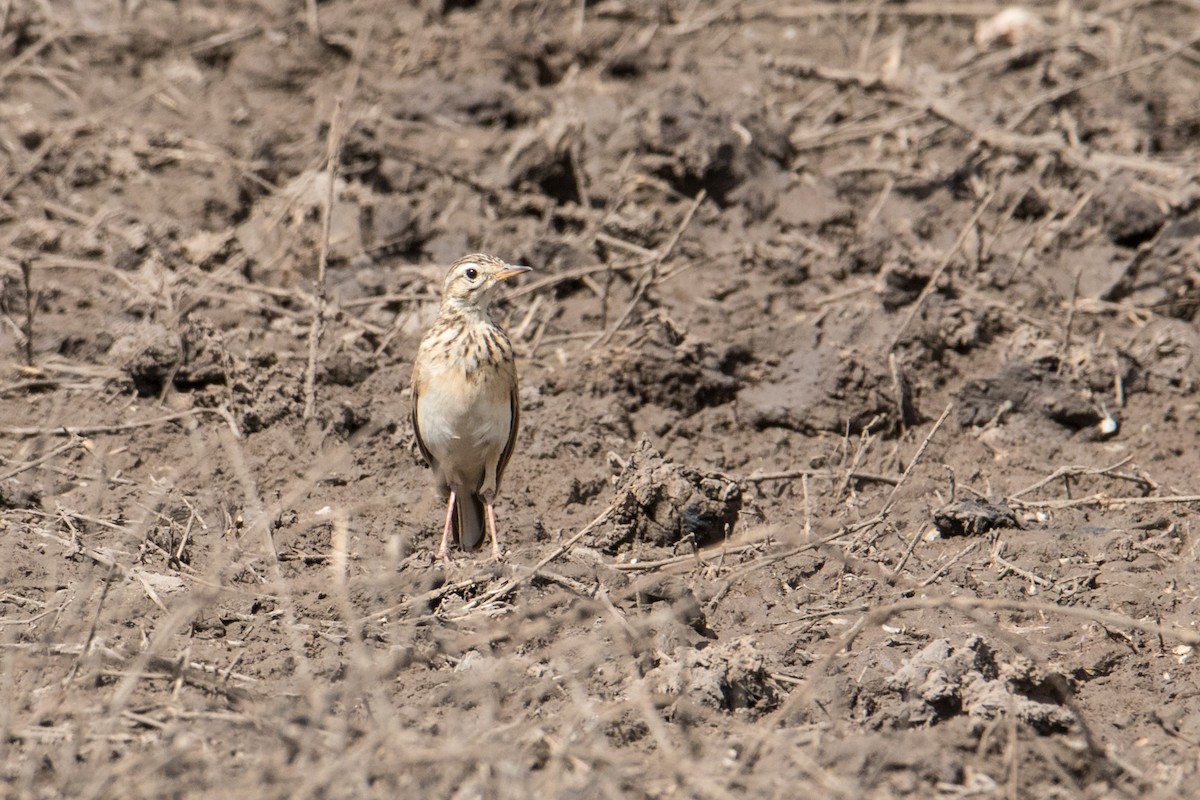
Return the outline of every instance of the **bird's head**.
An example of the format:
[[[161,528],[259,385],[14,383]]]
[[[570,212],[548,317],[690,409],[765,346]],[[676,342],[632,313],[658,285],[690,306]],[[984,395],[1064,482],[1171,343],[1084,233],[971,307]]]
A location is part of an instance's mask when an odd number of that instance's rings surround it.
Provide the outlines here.
[[[493,256],[482,254],[472,254],[459,259],[449,270],[443,285],[443,304],[449,304],[463,311],[472,310],[486,311],[496,288],[501,281],[532,270],[527,266],[511,265]]]

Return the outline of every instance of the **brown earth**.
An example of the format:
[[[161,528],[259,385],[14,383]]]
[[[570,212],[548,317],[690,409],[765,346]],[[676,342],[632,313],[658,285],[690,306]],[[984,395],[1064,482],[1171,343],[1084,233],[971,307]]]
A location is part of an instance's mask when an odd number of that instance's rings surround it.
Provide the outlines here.
[[[1200,9],[1195,2],[1046,2],[998,37],[976,28],[1002,8],[990,3],[510,2],[21,0],[0,3],[0,350],[6,362],[1,387],[0,794],[11,797],[1177,797],[1196,791],[1200,721],[1197,541],[1200,263]],[[535,267],[499,304],[518,351],[524,424],[499,507],[504,561],[459,551],[448,567],[432,558],[442,514],[408,427],[408,371],[447,264],[478,249]]]

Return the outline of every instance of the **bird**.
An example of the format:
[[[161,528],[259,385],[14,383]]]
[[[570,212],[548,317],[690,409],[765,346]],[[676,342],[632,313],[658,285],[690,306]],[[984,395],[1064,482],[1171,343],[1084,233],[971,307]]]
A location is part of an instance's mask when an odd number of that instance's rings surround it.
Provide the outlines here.
[[[440,492],[447,498],[445,523],[437,555],[444,563],[449,561],[448,551],[452,530],[463,549],[478,547],[482,542],[485,521],[491,540],[492,558],[499,561],[500,553],[495,522],[494,503],[506,467],[512,455],[520,423],[518,379],[510,337],[491,317],[489,307],[501,282],[530,271],[531,267],[509,264],[496,257],[478,253],[461,257],[448,271],[443,284],[438,318],[421,341],[412,369],[412,421],[418,448],[433,472]]]

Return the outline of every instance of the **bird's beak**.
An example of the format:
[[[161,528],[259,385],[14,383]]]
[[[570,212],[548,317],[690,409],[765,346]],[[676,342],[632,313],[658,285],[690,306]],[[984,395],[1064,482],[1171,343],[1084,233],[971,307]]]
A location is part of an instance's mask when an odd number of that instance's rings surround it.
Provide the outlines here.
[[[495,273],[493,277],[495,281],[500,281],[531,271],[532,267],[519,265],[506,265],[507,268],[499,272]]]

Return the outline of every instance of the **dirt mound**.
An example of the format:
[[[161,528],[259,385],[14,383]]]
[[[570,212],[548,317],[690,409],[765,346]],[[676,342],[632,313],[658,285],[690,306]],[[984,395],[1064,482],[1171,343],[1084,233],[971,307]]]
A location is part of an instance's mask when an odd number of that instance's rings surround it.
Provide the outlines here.
[[[597,547],[606,553],[615,554],[642,543],[658,547],[676,548],[686,541],[692,548],[710,545],[730,537],[734,532],[742,502],[741,490],[737,483],[716,474],[707,473],[670,462],[647,440],[643,438],[617,478],[611,510],[603,530],[594,536]]]

